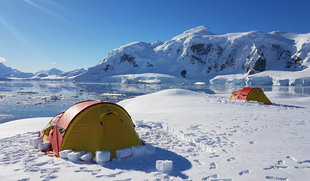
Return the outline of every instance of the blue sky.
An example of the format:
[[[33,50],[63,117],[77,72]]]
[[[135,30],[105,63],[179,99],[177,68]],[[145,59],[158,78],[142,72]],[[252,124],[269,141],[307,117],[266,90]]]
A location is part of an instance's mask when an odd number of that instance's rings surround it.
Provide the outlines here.
[[[67,71],[79,68],[88,68],[94,66],[107,56],[108,52],[120,46],[136,41],[153,42],[157,40],[166,41],[191,28],[202,25],[208,27],[212,32],[217,34],[258,30],[269,32],[277,30],[281,31],[299,33],[310,33],[310,1],[306,0],[192,0],[0,0],[0,62],[5,60],[5,65],[27,72],[35,72],[42,69],[46,70],[55,67],[62,70]]]

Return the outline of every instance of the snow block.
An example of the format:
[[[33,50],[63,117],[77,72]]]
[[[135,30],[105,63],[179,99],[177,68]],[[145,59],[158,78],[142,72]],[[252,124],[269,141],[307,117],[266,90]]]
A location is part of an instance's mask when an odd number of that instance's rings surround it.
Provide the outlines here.
[[[33,139],[29,139],[29,145],[33,146],[34,148],[38,148],[38,147],[40,143],[41,142],[42,142],[40,138],[31,138]]]
[[[131,148],[126,148],[122,149],[116,150],[116,156],[119,160],[120,159],[126,158],[132,156],[133,153]]]
[[[168,172],[172,171],[173,167],[173,161],[169,160],[157,160],[156,163],[156,169],[161,172]]]
[[[81,157],[80,159],[83,161],[87,162],[91,162],[93,159],[92,153],[90,152],[88,152],[82,156]]]
[[[69,153],[68,152],[67,157],[70,161],[75,162],[79,161],[81,156],[82,156],[84,152],[74,151],[73,151]]]
[[[111,154],[110,151],[96,151],[96,154],[95,159],[96,163],[100,164],[110,161]]]
[[[49,151],[50,147],[50,142],[49,141],[45,141],[43,144],[43,142],[39,142],[39,146],[38,146],[40,150],[44,152]]]
[[[59,152],[60,157],[64,159],[65,159],[69,158],[67,157],[68,153],[72,152],[72,150],[63,150]]]
[[[145,146],[137,145],[139,146],[132,146],[132,152],[134,156],[138,156],[145,155]]]

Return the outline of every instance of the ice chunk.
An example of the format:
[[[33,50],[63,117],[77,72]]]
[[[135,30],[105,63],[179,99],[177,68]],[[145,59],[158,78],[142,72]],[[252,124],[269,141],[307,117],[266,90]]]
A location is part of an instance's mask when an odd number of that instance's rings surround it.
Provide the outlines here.
[[[110,161],[111,154],[110,151],[96,151],[96,154],[95,159],[96,163],[100,164]]]
[[[92,153],[91,152],[87,152],[87,153],[83,155],[80,159],[83,161],[87,162],[91,162],[93,159]]]
[[[122,149],[116,150],[116,156],[119,160],[120,159],[126,158],[132,156],[132,149],[130,148],[126,148]]]
[[[169,160],[157,160],[156,163],[156,169],[161,172],[168,172],[172,171],[173,167],[173,161]]]
[[[50,146],[50,142],[49,141],[45,141],[43,144],[43,142],[39,142],[39,149],[44,152],[49,151]]]
[[[79,161],[80,157],[82,156],[84,152],[78,151],[71,151],[73,152],[69,152],[67,155],[67,157],[70,161],[75,162]]]
[[[133,146],[132,148],[132,152],[134,156],[138,156],[145,155],[145,146],[137,145],[139,146]]]
[[[64,159],[65,159],[69,158],[67,157],[68,153],[72,152],[72,150],[63,150],[59,152],[60,157]]]

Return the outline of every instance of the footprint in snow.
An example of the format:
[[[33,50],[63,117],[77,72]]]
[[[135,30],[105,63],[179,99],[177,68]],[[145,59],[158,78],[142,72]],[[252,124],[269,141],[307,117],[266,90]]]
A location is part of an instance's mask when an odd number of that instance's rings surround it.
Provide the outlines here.
[[[203,163],[196,159],[194,160],[193,161],[200,165],[204,164]]]
[[[221,156],[217,154],[213,152],[213,153],[210,154],[209,158],[214,158],[219,157]]]
[[[244,175],[249,173],[249,170],[244,170],[240,172],[239,173],[240,177],[242,175]]]
[[[48,164],[48,162],[40,162],[42,163],[38,163],[31,165],[34,166],[42,166]]]
[[[202,180],[207,180],[211,178],[217,178],[218,176],[218,174],[212,174],[214,175],[210,175],[206,177],[203,177]]]
[[[230,162],[236,160],[236,158],[234,157],[230,157],[232,158],[228,158],[227,161],[228,162]]]
[[[295,166],[296,169],[299,169],[304,168],[302,169],[306,168],[310,168],[310,160],[302,160],[304,161],[300,161],[297,163],[303,166]]]
[[[289,167],[285,165],[285,161],[284,160],[280,160],[278,161],[273,165],[269,167],[265,168],[264,169],[264,170],[277,169],[285,169]]]
[[[302,164],[309,163],[310,165],[310,160],[304,160],[297,163]]]
[[[210,169],[209,167],[210,171],[212,169],[216,169],[216,165],[215,162],[211,162],[213,163],[210,163]]]
[[[265,176],[266,179],[274,180],[283,181],[288,181],[288,178],[286,177],[279,177],[269,176]]]

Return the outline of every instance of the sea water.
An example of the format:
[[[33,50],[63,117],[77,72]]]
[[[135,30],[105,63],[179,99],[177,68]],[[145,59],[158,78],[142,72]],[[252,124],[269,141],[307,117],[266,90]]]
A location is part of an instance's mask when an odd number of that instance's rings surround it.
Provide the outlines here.
[[[243,86],[216,85],[216,86],[200,84],[196,85],[176,84],[143,84],[101,83],[75,83],[67,81],[26,81],[14,80],[12,81],[0,81],[0,124],[9,121],[19,119],[37,117],[53,117],[59,113],[64,111],[74,104],[81,101],[88,100],[96,100],[116,103],[122,100],[137,96],[160,91],[165,89],[178,88],[190,90],[198,92],[203,92],[209,94],[229,94],[233,91],[243,88]],[[263,86],[264,91],[283,92],[297,96],[310,96],[310,87],[275,86]]]

